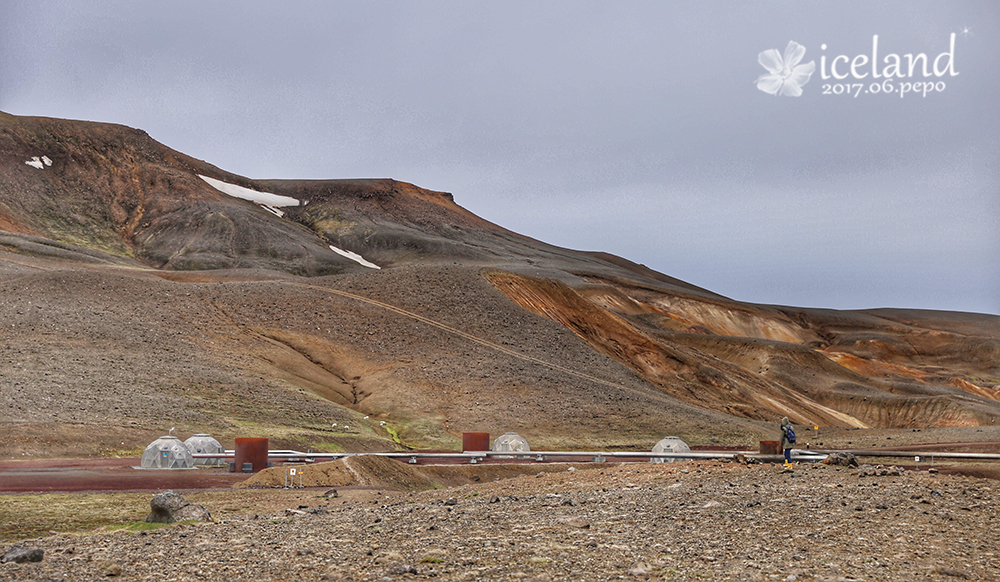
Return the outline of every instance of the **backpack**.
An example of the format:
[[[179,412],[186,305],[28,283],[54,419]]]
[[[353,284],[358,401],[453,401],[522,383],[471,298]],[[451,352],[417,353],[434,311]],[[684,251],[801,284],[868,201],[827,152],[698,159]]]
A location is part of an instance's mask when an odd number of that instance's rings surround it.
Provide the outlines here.
[[[796,436],[792,426],[791,425],[787,425],[783,427],[785,436],[785,440],[790,444],[796,444]]]

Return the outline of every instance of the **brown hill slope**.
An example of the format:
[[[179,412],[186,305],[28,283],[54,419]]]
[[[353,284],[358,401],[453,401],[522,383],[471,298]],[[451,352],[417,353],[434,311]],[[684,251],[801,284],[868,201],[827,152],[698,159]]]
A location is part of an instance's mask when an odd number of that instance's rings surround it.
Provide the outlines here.
[[[752,445],[784,414],[806,425],[905,428],[993,425],[1000,411],[1000,317],[983,315],[893,310],[850,312],[751,305],[728,299],[611,255],[563,250],[505,230],[465,211],[448,195],[392,180],[251,181],[172,151],[139,131],[112,125],[0,115],[0,338],[0,455],[65,451],[86,434],[98,435],[86,450],[135,447],[171,426],[229,436],[261,433],[289,446],[364,449],[399,446],[456,447],[463,431],[520,432],[536,447],[646,448],[666,434]],[[217,190],[199,176],[302,201],[274,212]],[[330,244],[384,267],[371,270],[331,249]]]
[[[254,183],[164,147],[142,131],[110,124],[77,122],[55,119],[18,117],[0,113],[0,226],[10,232],[34,235],[136,260],[148,266],[167,269],[272,268],[307,275],[339,272],[352,263],[330,250],[309,231],[289,221],[274,220],[251,203],[221,193],[198,176],[204,175],[251,189]]]

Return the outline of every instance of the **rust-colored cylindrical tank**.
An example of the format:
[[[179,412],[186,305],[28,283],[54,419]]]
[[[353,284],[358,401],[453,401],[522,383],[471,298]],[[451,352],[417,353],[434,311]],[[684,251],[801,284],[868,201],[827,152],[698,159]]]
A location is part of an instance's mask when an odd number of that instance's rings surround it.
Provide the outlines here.
[[[759,450],[760,454],[764,454],[779,455],[784,453],[780,449],[780,441],[759,441]]]
[[[486,451],[490,450],[490,437],[489,433],[473,432],[465,432],[463,435],[463,451]]]
[[[268,459],[268,438],[253,437],[235,438],[235,455],[234,472],[243,472],[245,465],[249,465],[254,473],[259,471],[267,467]]]

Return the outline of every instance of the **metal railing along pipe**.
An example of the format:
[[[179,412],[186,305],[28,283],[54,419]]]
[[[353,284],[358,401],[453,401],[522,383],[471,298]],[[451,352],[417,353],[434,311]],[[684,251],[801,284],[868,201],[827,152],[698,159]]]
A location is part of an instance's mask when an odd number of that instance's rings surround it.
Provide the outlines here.
[[[900,458],[909,457],[932,458],[967,459],[980,460],[1000,460],[1000,453],[968,453],[937,451],[932,452],[924,450],[902,451],[883,451],[858,449],[860,450],[816,450],[813,452],[825,454],[837,453],[852,454],[858,457],[896,457]]]
[[[413,464],[419,460],[444,460],[467,459],[472,464],[489,458],[531,460],[540,462],[552,459],[585,459],[577,462],[605,462],[609,459],[618,460],[641,458],[648,459],[735,459],[740,456],[748,458],[767,459],[778,458],[782,455],[764,454],[754,451],[695,451],[679,453],[659,453],[635,451],[467,451],[450,453],[438,452],[433,453],[413,452],[341,453],[305,452],[292,450],[272,450],[268,452],[268,459],[313,461],[324,460],[335,460],[347,457],[374,456],[402,459],[409,459]],[[1000,453],[969,453],[938,451],[885,451],[858,449],[830,450],[814,450],[792,449],[792,459],[813,462],[822,460],[832,453],[852,454],[858,457],[886,457],[903,458],[912,457],[921,460],[951,459],[1000,461]],[[218,454],[192,454],[194,458],[205,459],[209,458],[230,459],[234,458],[234,451],[228,450]]]

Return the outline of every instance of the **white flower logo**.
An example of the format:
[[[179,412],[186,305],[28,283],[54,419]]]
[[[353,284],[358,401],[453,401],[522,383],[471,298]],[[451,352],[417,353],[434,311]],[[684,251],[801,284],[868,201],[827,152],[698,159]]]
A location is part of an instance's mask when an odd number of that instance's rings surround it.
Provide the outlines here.
[[[758,54],[758,61],[770,74],[762,75],[756,80],[757,89],[773,95],[780,95],[799,97],[802,93],[802,86],[806,84],[815,70],[815,61],[799,65],[806,51],[805,47],[791,40],[785,49],[784,57],[775,49],[769,49]]]

